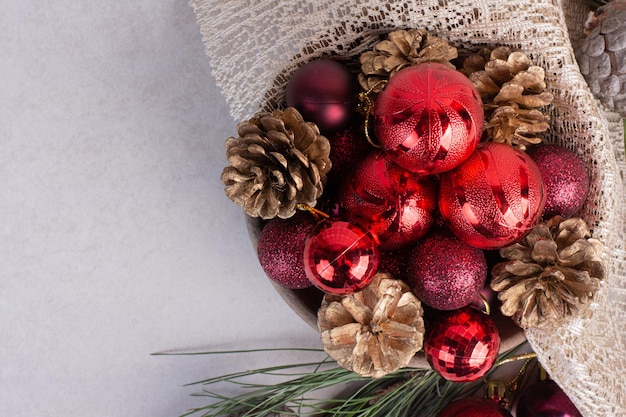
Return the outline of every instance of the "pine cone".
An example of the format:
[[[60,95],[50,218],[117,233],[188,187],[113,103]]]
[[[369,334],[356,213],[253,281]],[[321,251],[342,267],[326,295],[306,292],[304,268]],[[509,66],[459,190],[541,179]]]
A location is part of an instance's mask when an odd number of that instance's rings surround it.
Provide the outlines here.
[[[435,62],[445,64],[451,67],[456,68],[449,62],[457,57],[457,49],[449,44],[444,40],[430,34],[426,30],[409,29],[407,30],[397,30],[389,33],[387,39],[376,44],[372,51],[365,52],[360,56],[361,72],[358,76],[359,83],[364,90],[368,91],[381,81],[390,79],[400,70],[405,67],[425,62]],[[376,93],[381,91],[383,86],[379,85],[371,91]]]
[[[387,273],[378,273],[367,287],[359,292],[344,296],[326,294],[318,313],[318,326],[325,351],[332,358],[337,361],[340,366],[353,371],[362,376],[370,376],[378,378],[407,365],[414,355],[422,348],[424,331],[423,310],[419,301],[404,282],[395,279]]]
[[[585,78],[593,94],[610,110],[619,113],[622,117],[626,117],[626,0],[614,0],[597,9],[595,13],[590,14],[589,18],[585,24],[584,35],[577,44],[575,48],[575,53],[581,72]]]
[[[551,103],[553,99],[552,94],[546,91],[545,72],[541,67],[533,65],[529,57],[524,52],[513,52],[507,47],[499,47],[491,51],[484,49],[464,60],[462,72],[469,76],[482,97],[485,110],[487,137],[490,141],[510,144],[524,151],[529,144],[537,144],[541,142],[541,138],[536,135],[549,129],[548,116],[539,109]]]
[[[288,108],[283,111],[277,110],[271,113],[259,113],[249,120],[238,125],[237,129],[239,138],[230,137],[225,143],[227,159],[230,165],[223,170],[221,178],[226,187],[225,192],[230,199],[244,208],[247,215],[268,219],[276,217],[287,218],[294,214],[299,203],[313,206],[322,193],[327,173],[332,166],[329,158],[330,146],[328,139],[320,134],[319,130],[314,123],[304,121],[299,112],[293,108]]]
[[[604,275],[604,265],[600,258],[603,247],[602,243],[592,238],[585,222],[579,218],[572,218],[565,220],[558,215],[545,222],[538,224],[525,239],[520,242],[500,250],[500,255],[510,260],[495,265],[492,271],[491,289],[499,292],[498,297],[502,302],[501,310],[504,315],[513,317],[517,324],[524,328],[540,328],[559,325],[572,316],[584,310],[590,302],[600,285],[600,281]]]

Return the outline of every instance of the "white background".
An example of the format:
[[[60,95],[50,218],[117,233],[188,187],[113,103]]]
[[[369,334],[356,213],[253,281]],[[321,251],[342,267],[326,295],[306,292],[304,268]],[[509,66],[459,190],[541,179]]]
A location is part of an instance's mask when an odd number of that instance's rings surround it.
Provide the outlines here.
[[[317,335],[282,302],[261,271],[249,242],[241,210],[224,196],[219,176],[225,163],[223,144],[236,125],[214,83],[192,10],[183,0],[117,1],[59,0],[48,2],[0,0],[0,416],[175,416],[207,401],[189,396],[199,388],[182,387],[186,383],[246,367],[266,364],[260,359],[195,356],[150,356],[152,352],[272,346],[319,346]]]

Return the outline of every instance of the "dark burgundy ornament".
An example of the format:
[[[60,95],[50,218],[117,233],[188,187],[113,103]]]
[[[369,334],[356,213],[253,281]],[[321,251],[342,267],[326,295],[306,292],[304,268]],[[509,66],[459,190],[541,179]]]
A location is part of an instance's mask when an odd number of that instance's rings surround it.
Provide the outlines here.
[[[534,384],[522,393],[518,402],[516,413],[517,417],[582,417],[581,413],[578,411],[572,402],[558,385],[552,380],[545,380]]]
[[[328,138],[331,146],[330,157],[332,164],[332,168],[328,175],[329,182],[339,182],[342,178],[351,173],[354,168],[373,148],[367,141],[361,127],[357,126],[353,126],[328,135]]]
[[[378,97],[375,105],[374,114],[375,133],[380,144],[394,162],[406,169],[414,172],[435,174],[447,171],[458,165],[468,157],[477,146],[483,132],[484,116],[481,98],[471,81],[463,74],[442,64],[434,63],[426,63],[405,68],[398,72],[388,83]]]
[[[491,400],[482,398],[462,398],[451,403],[439,412],[436,417],[511,417],[511,413],[497,403]]]
[[[307,237],[304,249],[304,268],[307,276],[314,285],[323,291],[334,294],[349,294],[364,288],[371,280],[378,269],[379,257],[378,241],[370,231],[358,225],[342,219],[328,219],[317,225]]]
[[[289,80],[286,89],[286,98],[287,106],[295,107],[301,113],[305,120],[316,123],[324,136],[348,126],[356,113],[356,103],[359,89],[354,76],[344,64],[333,60],[323,59],[308,62],[298,69]]]
[[[432,368],[445,379],[456,382],[464,382],[473,381],[483,376],[492,366],[497,358],[500,345],[500,339],[498,330],[491,318],[480,311],[469,306],[464,308],[447,312],[437,318],[428,326],[424,344],[425,355]]]
[[[511,244],[527,235],[541,218],[545,202],[544,186],[539,169],[528,155],[506,144],[488,143],[478,147],[470,157],[454,170],[445,173],[440,177],[439,200],[439,208],[442,216],[454,234],[467,243],[482,249],[497,249]]]
[[[436,205],[436,182],[432,177],[424,176],[404,170],[387,159],[382,151],[376,151],[367,156],[344,181],[340,190],[339,199],[349,218],[355,219],[362,224],[367,225],[378,237],[383,250],[394,250],[411,244],[424,237],[433,224]]]
[[[590,182],[584,162],[573,152],[561,146],[544,144],[532,148],[526,151],[536,164],[542,176],[545,188],[546,200],[543,216],[546,220],[556,215],[566,218],[571,217],[579,211],[587,198]]]

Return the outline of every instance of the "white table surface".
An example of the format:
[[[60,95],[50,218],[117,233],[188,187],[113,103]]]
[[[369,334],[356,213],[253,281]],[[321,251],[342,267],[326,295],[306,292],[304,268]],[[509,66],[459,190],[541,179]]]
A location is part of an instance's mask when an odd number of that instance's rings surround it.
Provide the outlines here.
[[[241,210],[224,196],[219,176],[225,163],[223,141],[234,132],[235,123],[214,83],[192,9],[183,0],[98,2],[83,0],[59,0],[47,2],[0,0],[0,287],[0,416],[175,416],[207,401],[190,397],[198,387],[182,387],[185,383],[262,363],[242,357],[150,356],[154,351],[275,346],[309,346],[319,344],[317,334],[300,320],[281,300],[260,270],[248,239]]]

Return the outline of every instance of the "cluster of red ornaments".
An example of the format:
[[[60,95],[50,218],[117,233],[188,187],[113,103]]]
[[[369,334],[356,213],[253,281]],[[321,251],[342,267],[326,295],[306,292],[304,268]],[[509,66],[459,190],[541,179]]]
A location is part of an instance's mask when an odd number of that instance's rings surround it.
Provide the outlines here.
[[[333,165],[322,204],[339,207],[336,213],[315,223],[310,214],[304,213],[288,220],[270,220],[261,233],[258,249],[261,264],[269,277],[284,287],[298,289],[313,285],[328,293],[345,295],[367,286],[376,272],[388,267],[407,282],[423,303],[438,310],[450,310],[427,326],[425,353],[433,368],[448,380],[471,381],[481,377],[493,364],[499,349],[498,331],[490,318],[469,307],[483,288],[487,277],[487,263],[483,251],[505,247],[524,237],[540,219],[545,208],[551,215],[579,210],[587,191],[569,167],[558,164],[572,153],[561,148],[546,146],[535,162],[528,154],[507,145],[494,143],[479,144],[483,133],[484,115],[480,96],[470,80],[459,72],[441,64],[427,63],[401,69],[378,94],[373,113],[373,131],[381,148],[369,147],[362,131],[363,120],[357,111],[358,85],[348,68],[337,61],[319,60],[304,65],[293,76],[287,86],[287,105],[297,108],[307,120],[316,123],[330,142]],[[580,201],[558,199],[555,192],[564,188],[583,197]],[[555,176],[554,170],[568,173],[555,185],[542,179]],[[566,161],[584,171],[584,167],[577,157]]]

